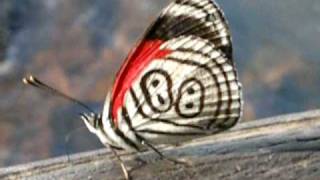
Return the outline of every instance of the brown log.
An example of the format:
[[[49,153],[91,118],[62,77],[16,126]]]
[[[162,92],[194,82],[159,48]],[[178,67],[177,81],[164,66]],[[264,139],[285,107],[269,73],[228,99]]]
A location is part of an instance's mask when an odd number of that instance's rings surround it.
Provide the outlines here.
[[[161,151],[168,156],[183,159],[189,162],[192,165],[188,166],[177,164],[173,164],[165,160],[161,160],[155,153],[149,151],[139,154],[130,153],[122,154],[122,157],[127,165],[131,169],[130,173],[133,179],[163,179],[167,180],[176,179],[320,179],[320,110],[306,112],[241,123],[231,130],[218,134],[198,139],[177,147],[160,147]],[[111,179],[124,179],[121,170],[117,161],[115,161],[108,150],[100,150],[92,152],[57,158],[33,163],[0,169],[0,179]],[[147,163],[142,163],[136,159],[139,157]]]

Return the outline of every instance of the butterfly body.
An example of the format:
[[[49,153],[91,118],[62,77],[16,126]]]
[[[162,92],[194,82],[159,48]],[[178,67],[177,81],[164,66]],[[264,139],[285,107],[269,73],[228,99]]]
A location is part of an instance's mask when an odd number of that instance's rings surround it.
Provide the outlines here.
[[[242,115],[243,102],[242,97],[242,87],[239,81],[232,54],[232,45],[230,31],[222,11],[213,0],[175,0],[164,9],[156,20],[146,32],[143,38],[131,52],[120,69],[115,79],[112,92],[107,95],[102,114],[97,114],[85,104],[51,87],[32,76],[24,78],[23,82],[65,98],[91,112],[90,114],[82,113],[81,117],[90,131],[98,136],[101,142],[113,152],[120,164],[126,179],[130,179],[130,175],[124,163],[118,155],[115,149],[138,151],[145,149],[152,149],[161,157],[176,163],[181,162],[166,157],[152,145],[159,144],[179,144],[188,140],[217,133],[232,127],[239,121]]]
[[[163,10],[158,18],[147,31],[142,39],[126,59],[116,77],[113,90],[106,100],[104,109],[101,118],[85,115],[83,118],[91,132],[97,134],[102,143],[119,148],[138,151],[145,147],[143,142],[147,141],[153,144],[162,144],[166,143],[173,144],[180,143],[187,140],[219,132],[235,125],[242,115],[242,90],[232,57],[232,47],[230,31],[222,11],[213,0],[175,0]]]

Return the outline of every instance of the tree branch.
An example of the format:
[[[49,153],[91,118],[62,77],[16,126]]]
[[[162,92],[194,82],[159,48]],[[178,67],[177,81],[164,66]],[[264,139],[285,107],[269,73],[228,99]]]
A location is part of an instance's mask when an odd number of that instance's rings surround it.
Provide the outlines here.
[[[320,175],[320,111],[310,111],[306,112],[241,123],[237,125],[234,129],[218,134],[198,139],[177,147],[161,147],[161,151],[166,155],[172,157],[185,159],[193,165],[191,166],[175,165],[165,160],[160,160],[156,154],[150,151],[138,155],[133,153],[121,154],[128,167],[131,167],[131,174],[134,179],[163,179],[167,180],[176,179],[266,179],[274,178],[279,179],[317,179]],[[74,155],[69,158],[65,157],[57,158],[29,164],[0,169],[0,178],[13,179],[29,178],[48,179],[124,179],[120,167],[111,155],[110,151],[106,150],[100,150],[92,152]],[[140,161],[134,160],[138,157],[148,162],[144,164]]]

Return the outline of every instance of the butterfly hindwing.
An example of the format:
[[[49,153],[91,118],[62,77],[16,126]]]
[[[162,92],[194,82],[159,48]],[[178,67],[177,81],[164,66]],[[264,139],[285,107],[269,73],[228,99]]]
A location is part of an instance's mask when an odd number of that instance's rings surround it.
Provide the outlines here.
[[[148,30],[136,49],[132,51],[121,68],[116,79],[111,98],[111,117],[116,126],[125,131],[132,129],[140,136],[150,139],[166,135],[182,136],[208,133],[233,126],[240,119],[242,106],[241,88],[232,59],[232,48],[230,32],[222,12],[212,0],[176,0],[161,12],[158,18]]]
[[[167,42],[162,47],[173,51],[163,59],[155,59],[149,66],[145,68],[139,79],[132,87],[127,104],[130,109],[137,109],[129,115],[134,118],[132,122],[138,131],[148,129],[148,131],[159,129],[161,123],[162,125],[160,129],[164,130],[170,128],[176,133],[187,131],[181,127],[182,126],[190,129],[186,132],[204,132],[218,125],[222,125],[231,126],[239,119],[241,110],[241,90],[234,67],[227,63],[228,59],[208,41],[195,37],[185,37],[181,37]],[[199,47],[197,51],[190,51],[190,46]],[[175,45],[182,42],[187,42],[177,48]],[[135,103],[134,105],[129,103],[132,99]],[[180,125],[179,129],[172,125]]]

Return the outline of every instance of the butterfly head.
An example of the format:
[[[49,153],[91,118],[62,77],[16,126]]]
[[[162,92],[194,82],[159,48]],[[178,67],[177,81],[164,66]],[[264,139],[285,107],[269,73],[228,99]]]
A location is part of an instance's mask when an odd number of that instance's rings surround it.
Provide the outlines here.
[[[88,113],[83,113],[80,115],[81,119],[82,119],[89,130],[90,132],[95,133],[99,127],[101,121],[101,117],[102,118],[100,114],[93,113],[87,114]]]
[[[106,99],[103,112],[103,116],[102,114],[94,113],[95,112],[87,113],[81,113],[80,115],[81,119],[82,119],[89,130],[91,132],[96,134],[98,130],[99,129],[103,128],[104,124],[103,126],[103,122],[102,124],[103,118],[108,118],[109,116],[109,111],[110,97],[110,93],[108,93]],[[107,123],[108,121],[108,120],[106,121]],[[103,121],[105,122],[105,120]]]

